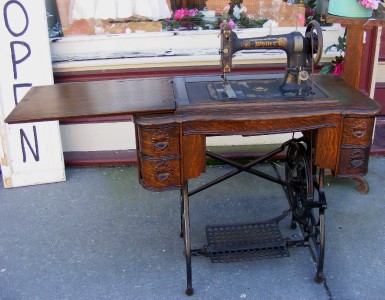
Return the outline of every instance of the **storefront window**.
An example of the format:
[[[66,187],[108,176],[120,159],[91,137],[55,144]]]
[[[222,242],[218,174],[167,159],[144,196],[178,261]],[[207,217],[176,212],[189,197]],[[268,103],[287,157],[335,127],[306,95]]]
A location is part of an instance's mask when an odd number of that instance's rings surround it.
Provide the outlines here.
[[[148,32],[188,30],[197,30],[218,29],[225,20],[237,28],[262,27],[264,23],[268,21],[273,22],[275,26],[287,27],[302,26],[306,23],[306,12],[305,5],[311,6],[314,1],[294,0],[272,0],[268,1],[256,0],[46,0],[49,27],[51,37],[63,36],[117,34],[128,34],[136,32]]]

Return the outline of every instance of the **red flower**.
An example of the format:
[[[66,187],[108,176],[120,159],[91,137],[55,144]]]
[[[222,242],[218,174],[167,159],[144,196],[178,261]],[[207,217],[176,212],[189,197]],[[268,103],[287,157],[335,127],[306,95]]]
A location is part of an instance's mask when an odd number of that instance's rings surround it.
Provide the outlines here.
[[[336,62],[335,67],[332,73],[333,74],[338,75],[342,75],[343,73],[344,65],[343,61],[339,63],[337,63]]]
[[[183,9],[176,10],[174,14],[174,19],[176,20],[180,20],[184,18],[186,16],[193,17],[197,15],[198,13],[198,9],[185,9],[181,8]]]

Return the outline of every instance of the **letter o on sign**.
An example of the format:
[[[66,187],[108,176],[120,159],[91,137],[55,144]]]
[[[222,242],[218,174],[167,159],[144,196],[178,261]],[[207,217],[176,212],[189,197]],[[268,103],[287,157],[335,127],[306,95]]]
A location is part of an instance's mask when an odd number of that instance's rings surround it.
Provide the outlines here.
[[[28,14],[25,8],[19,1],[15,0],[12,0],[7,2],[4,6],[4,10],[3,11],[4,16],[5,24],[9,32],[12,36],[17,37],[21,36],[26,32],[28,28],[29,22]],[[21,9],[21,10],[24,15],[24,22],[25,22],[22,26],[14,24],[12,27],[9,21],[10,21],[8,15],[9,17],[10,11],[13,9]],[[19,16],[16,20],[21,20]],[[20,27],[21,28],[16,28],[16,27]]]

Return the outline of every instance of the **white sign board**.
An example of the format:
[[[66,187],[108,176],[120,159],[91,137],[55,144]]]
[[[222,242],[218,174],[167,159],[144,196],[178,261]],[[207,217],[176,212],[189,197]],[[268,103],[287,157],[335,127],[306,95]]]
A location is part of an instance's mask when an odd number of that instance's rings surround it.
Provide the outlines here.
[[[3,182],[5,188],[61,181],[65,180],[65,175],[63,155],[61,143],[59,125],[57,121],[11,125],[5,124],[4,120],[26,93],[31,86],[46,85],[53,84],[52,67],[49,43],[45,4],[45,0],[0,0],[0,64],[1,68],[0,75],[0,153]]]

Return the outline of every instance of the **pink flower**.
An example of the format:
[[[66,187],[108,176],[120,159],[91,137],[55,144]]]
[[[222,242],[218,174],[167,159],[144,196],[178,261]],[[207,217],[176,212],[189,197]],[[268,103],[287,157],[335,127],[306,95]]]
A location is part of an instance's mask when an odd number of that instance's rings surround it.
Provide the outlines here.
[[[378,9],[379,1],[377,0],[359,0],[359,3],[365,7],[371,9],[371,10],[375,10]]]
[[[342,75],[343,73],[344,65],[342,61],[341,63],[337,63],[335,64],[335,68],[332,73],[332,74],[337,75]]]
[[[190,9],[188,12],[190,13],[188,15],[192,17],[196,16],[198,13],[199,12],[198,9],[194,8],[196,9]]]
[[[197,15],[199,11],[197,10],[199,9],[193,9],[187,10],[189,9],[182,9],[184,8],[177,10],[174,13],[174,19],[176,20],[180,20],[187,16],[193,17]]]
[[[176,10],[174,13],[174,18],[175,20],[179,20],[183,18],[184,16],[189,15],[189,10],[185,9],[181,8],[183,9]]]
[[[231,19],[226,23],[231,27],[229,28],[234,29],[235,28],[235,24],[233,20]]]
[[[300,13],[298,13],[297,16],[297,21],[298,25],[303,26],[306,24],[306,20],[304,15]]]
[[[232,29],[236,28],[235,27],[235,24],[233,20],[230,19],[230,20],[226,22],[227,21],[225,21],[228,26]],[[222,28],[224,23],[221,23],[219,26],[221,30]]]

